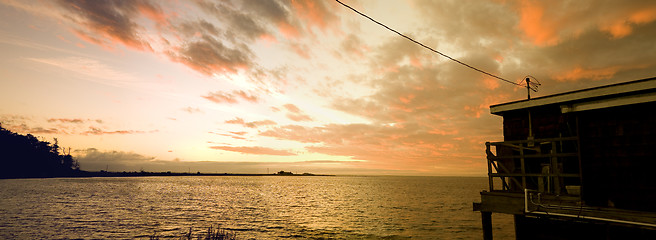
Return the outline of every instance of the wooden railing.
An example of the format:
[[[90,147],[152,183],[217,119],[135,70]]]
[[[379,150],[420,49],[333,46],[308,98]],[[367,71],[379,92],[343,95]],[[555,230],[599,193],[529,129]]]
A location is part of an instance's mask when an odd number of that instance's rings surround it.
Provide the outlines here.
[[[578,195],[575,191],[581,182],[579,141],[577,137],[563,137],[559,138],[537,139],[528,140],[496,142],[486,142],[486,148],[490,191],[522,192],[526,189],[534,189],[547,194],[562,195],[560,194]],[[501,183],[501,189],[495,189],[495,179],[499,179]],[[562,188],[569,185],[568,192]]]

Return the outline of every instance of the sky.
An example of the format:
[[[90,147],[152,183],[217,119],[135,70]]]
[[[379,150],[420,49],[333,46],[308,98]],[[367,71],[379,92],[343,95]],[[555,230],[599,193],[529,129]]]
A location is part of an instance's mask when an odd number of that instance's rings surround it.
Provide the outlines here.
[[[212,173],[262,173],[283,171],[335,174],[463,176],[486,176],[485,141],[502,141],[502,118],[489,113],[489,105],[526,99],[526,88],[469,69],[395,34],[334,1],[295,0],[177,1],[64,1],[0,0],[0,121],[3,127],[22,134],[31,133],[43,140],[57,143],[78,160],[82,170],[203,172]],[[448,56],[517,84],[529,75],[541,82],[536,97],[656,76],[656,2],[595,0],[565,1],[501,0],[439,1],[417,0],[342,0],[346,4],[384,24]]]

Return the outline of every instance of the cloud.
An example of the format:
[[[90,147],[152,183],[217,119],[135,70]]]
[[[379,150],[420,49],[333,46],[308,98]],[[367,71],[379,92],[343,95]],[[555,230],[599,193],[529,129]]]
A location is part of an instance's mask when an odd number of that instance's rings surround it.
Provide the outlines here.
[[[182,110],[191,114],[196,113],[203,113],[203,112],[200,108],[196,107],[195,108],[193,107],[185,107],[187,108],[183,108]]]
[[[80,79],[94,82],[110,86],[126,88],[132,88],[138,85],[141,80],[131,74],[119,71],[112,67],[94,59],[82,57],[67,57],[63,58],[25,58],[28,60],[53,66],[78,74],[82,76]]]
[[[83,28],[75,30],[75,33],[82,39],[94,44],[110,47],[115,43],[119,43],[137,50],[146,51],[154,51],[148,41],[141,36],[140,31],[140,27],[135,20],[140,9],[145,10],[150,13],[148,16],[155,17],[157,14],[157,8],[151,5],[146,1],[86,1],[68,0],[56,2],[68,12],[70,20],[78,24],[78,27]]]
[[[244,154],[263,155],[287,156],[293,156],[298,154],[285,150],[280,150],[264,147],[255,146],[255,147],[242,147],[220,146],[212,146],[209,148],[213,149],[227,151],[236,152]]]
[[[316,27],[323,31],[329,30],[327,29],[334,24],[330,22],[338,22],[339,18],[334,14],[334,9],[340,9],[335,2],[328,2],[308,0],[301,0],[297,1],[291,1],[291,4],[295,11],[297,15],[300,19],[308,24],[307,28]]]
[[[370,50],[369,46],[368,46],[362,42],[362,39],[355,34],[350,34],[342,41],[341,46],[341,51],[337,52],[338,56],[345,59],[351,59],[350,56],[355,56],[359,58],[364,58],[366,52]],[[347,56],[343,56],[342,52],[348,54]]]
[[[331,108],[366,119],[366,123],[340,124],[330,124],[314,127],[295,125],[276,126],[260,133],[260,136],[303,143],[307,151],[334,156],[345,156],[362,161],[360,167],[420,172],[427,171],[449,174],[439,169],[457,169],[464,175],[469,169],[484,168],[484,161],[477,161],[483,158],[484,152],[480,150],[486,140],[492,140],[499,134],[494,130],[501,126],[497,119],[487,113],[489,105],[510,99],[511,94],[489,90],[501,88],[492,86],[486,76],[451,62],[430,60],[436,58],[430,51],[418,48],[404,39],[391,38],[380,45],[372,48],[363,65],[369,73],[392,66],[396,71],[383,71],[376,74],[354,75],[345,80],[351,83],[359,83],[374,89],[369,95],[348,97],[340,96],[333,99]],[[483,53],[469,53],[461,60],[494,72],[500,72],[501,63]],[[290,114],[302,114],[302,110],[292,103],[280,107]],[[410,59],[428,59],[419,67]]]
[[[232,47],[227,45],[211,36],[204,35],[199,40],[190,40],[184,43],[182,47],[177,51],[166,51],[172,61],[181,63],[195,70],[208,76],[215,74],[235,73],[240,69],[247,69],[254,64],[252,60],[253,54],[248,46],[241,44]]]
[[[38,134],[58,134],[63,133],[58,130],[58,129],[54,128],[34,127],[29,127],[29,126],[25,124],[22,124],[18,125],[10,125],[6,126],[6,128],[11,130],[12,131],[21,133]]]
[[[52,123],[54,122],[65,123],[80,124],[85,123],[103,123],[103,120],[99,119],[90,119],[72,118],[74,119],[68,118],[49,118],[47,121],[47,122]]]
[[[81,134],[86,135],[117,135],[136,134],[153,133],[159,131],[157,130],[148,131],[134,130],[123,130],[107,131],[97,127],[89,127],[89,130]]]
[[[49,121],[47,122],[53,122],[70,123],[74,123],[76,124],[83,123],[86,121],[82,119],[68,119],[62,118],[54,119],[56,118],[51,118],[47,120]]]
[[[246,122],[241,118],[237,117],[237,118],[230,120],[225,121],[225,123],[232,124],[236,124],[241,125],[245,127],[252,128],[256,128],[261,126],[265,126],[276,125],[277,123],[271,120],[264,120],[258,121]]]
[[[9,130],[13,132],[24,134],[59,134],[64,133],[60,129],[52,127],[46,127],[38,126],[34,127],[35,124],[33,119],[29,117],[20,115],[8,114],[0,114],[0,125],[4,128]]]
[[[234,104],[238,102],[235,98],[235,96],[229,93],[219,92],[215,92],[205,96],[201,96],[204,98],[213,102],[218,103],[227,103]]]
[[[249,94],[241,90],[235,90],[230,93],[226,92],[218,91],[210,93],[206,96],[201,96],[204,98],[213,102],[218,103],[225,103],[234,104],[238,103],[238,97],[249,102],[256,103],[260,100],[256,95]]]
[[[84,170],[104,170],[111,167],[110,171],[124,171],[128,169],[132,169],[132,171],[136,171],[136,167],[152,162],[157,158],[154,157],[146,156],[132,152],[116,151],[101,151],[95,148],[89,148],[85,149],[79,149],[74,151],[74,157],[80,164],[80,168]]]
[[[289,112],[286,115],[286,117],[292,120],[297,122],[304,121],[313,121],[313,119],[298,108],[296,105],[292,104],[286,104],[282,106]]]
[[[247,132],[242,132],[244,131],[239,132],[231,131],[227,131],[229,132],[225,133],[209,132],[209,133],[228,137],[239,140],[247,140],[249,139],[243,136],[247,135]],[[228,145],[230,144],[225,144]]]

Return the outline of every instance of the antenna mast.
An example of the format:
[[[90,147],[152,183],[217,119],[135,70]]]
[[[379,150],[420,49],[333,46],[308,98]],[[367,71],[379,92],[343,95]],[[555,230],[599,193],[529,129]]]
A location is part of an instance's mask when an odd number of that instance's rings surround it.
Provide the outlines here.
[[[541,85],[538,80],[534,77],[529,75],[527,75],[521,83],[517,85],[525,85],[527,89],[527,96],[529,101],[531,98],[530,94],[531,90],[535,92],[539,91],[538,90],[538,87]]]

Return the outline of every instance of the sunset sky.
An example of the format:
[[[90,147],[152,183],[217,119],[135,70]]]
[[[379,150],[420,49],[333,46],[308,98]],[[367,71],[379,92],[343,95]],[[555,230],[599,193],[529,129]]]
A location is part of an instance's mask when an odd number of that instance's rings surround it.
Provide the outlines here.
[[[344,174],[446,175],[484,176],[487,172],[483,142],[502,140],[502,118],[489,114],[490,105],[527,98],[525,89],[471,70],[419,46],[374,23],[334,1],[251,0],[241,1],[46,1],[0,0],[0,121],[3,127],[23,134],[30,133],[50,142],[55,138],[79,160],[82,170],[137,171],[170,171],[258,173],[281,171]],[[656,76],[656,1],[516,1],[512,0],[468,1],[377,0],[367,1],[343,0],[348,5],[434,49],[466,63],[517,83],[529,74],[540,81],[539,96]]]

